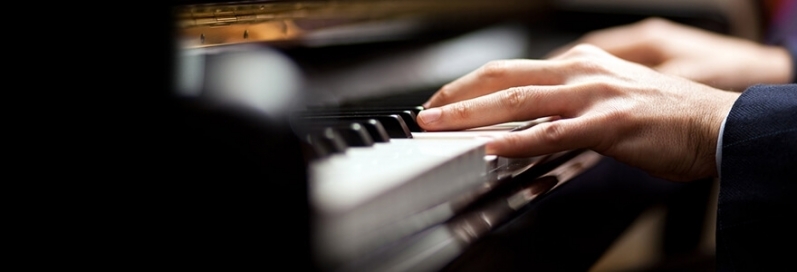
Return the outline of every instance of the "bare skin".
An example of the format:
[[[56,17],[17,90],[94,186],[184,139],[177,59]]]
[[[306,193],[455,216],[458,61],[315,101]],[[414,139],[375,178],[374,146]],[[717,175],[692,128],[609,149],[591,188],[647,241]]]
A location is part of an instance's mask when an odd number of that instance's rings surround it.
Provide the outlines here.
[[[739,94],[718,89],[677,76],[661,73],[646,66],[618,58],[593,45],[579,44],[547,60],[506,60],[494,61],[444,86],[423,105],[428,108],[419,114],[418,121],[423,128],[430,131],[457,130],[512,121],[528,120],[548,116],[559,116],[561,119],[497,138],[487,144],[487,153],[509,157],[524,157],[582,148],[590,149],[640,168],[660,177],[684,181],[717,175],[715,157],[717,138],[721,124]]]
[[[766,45],[740,38],[722,35],[697,28],[682,25],[660,18],[651,18],[632,24],[599,30],[588,33],[579,39],[552,52],[549,56],[558,55],[575,45],[585,43],[597,46],[614,55],[627,60],[643,64],[660,72],[680,76],[718,88],[727,90],[742,91],[756,83],[782,84],[792,82],[793,68],[788,51],[782,47]]]

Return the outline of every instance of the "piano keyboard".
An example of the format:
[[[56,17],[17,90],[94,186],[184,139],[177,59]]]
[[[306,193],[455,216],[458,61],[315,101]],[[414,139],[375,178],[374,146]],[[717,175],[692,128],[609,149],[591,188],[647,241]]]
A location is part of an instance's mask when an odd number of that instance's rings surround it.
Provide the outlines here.
[[[530,158],[511,159],[485,155],[485,136],[499,135],[551,120],[546,118],[524,122],[515,122],[461,131],[443,132],[426,132],[414,121],[422,108],[408,105],[419,105],[433,93],[427,90],[402,92],[392,97],[367,98],[363,101],[350,100],[334,107],[307,105],[302,110],[283,113],[280,109],[251,104],[260,97],[248,97],[246,91],[228,92],[223,88],[205,88],[195,92],[187,87],[180,94],[215,114],[239,116],[238,107],[249,109],[280,122],[286,117],[294,136],[303,141],[304,170],[307,175],[307,203],[311,211],[309,240],[313,261],[325,271],[364,271],[393,269],[368,269],[381,266],[387,258],[396,267],[404,267],[405,261],[445,260],[425,254],[437,247],[426,243],[428,237],[423,233],[441,233],[452,248],[445,249],[456,252],[462,236],[466,242],[477,239],[480,232],[472,232],[469,224],[458,224],[475,204],[493,201],[504,203],[507,199],[496,199],[496,189],[514,186],[514,176],[521,174],[535,178],[549,172],[563,163],[559,158],[567,159],[578,153],[554,154]],[[215,116],[201,113],[201,120],[220,125],[208,139],[221,135],[229,137],[225,121],[207,118]],[[489,219],[488,226],[506,219],[514,206]],[[528,194],[520,193],[519,199],[527,199]],[[207,60],[224,60],[221,55]],[[251,126],[236,124],[247,130]],[[557,186],[566,180],[558,180]]]
[[[308,164],[309,193],[310,201],[315,213],[314,241],[320,263],[330,267],[336,267],[424,229],[443,222],[456,214],[458,202],[488,187],[499,179],[496,169],[510,165],[512,160],[485,155],[486,136],[493,136],[549,120],[544,118],[528,122],[514,122],[462,131],[442,132],[424,132],[414,120],[422,108],[389,106],[380,108],[314,109],[297,112],[292,119],[293,127],[312,149],[312,159]],[[540,158],[519,159],[527,166]]]
[[[425,132],[414,121],[421,108],[406,105],[421,105],[436,90],[416,90],[441,86],[491,60],[528,57],[531,37],[526,29],[513,24],[484,28],[483,22],[462,24],[461,13],[433,7],[438,20],[456,13],[448,28],[432,19],[429,26],[412,24],[406,30],[404,16],[386,16],[401,19],[397,36],[394,20],[374,21],[391,27],[385,31],[380,28],[377,41],[369,24],[363,25],[367,31],[359,31],[359,23],[353,25],[355,39],[306,34],[346,34],[336,30],[351,29],[330,18],[349,18],[347,9],[316,9],[316,5],[309,6],[286,3],[289,7],[285,22],[312,20],[306,11],[322,11],[323,22],[336,22],[332,28],[312,28],[310,32],[279,38],[273,51],[269,43],[233,46],[244,39],[258,39],[257,35],[237,32],[250,22],[224,20],[230,24],[186,28],[180,43],[188,47],[180,52],[175,77],[176,91],[182,98],[197,98],[203,112],[188,120],[203,121],[184,125],[202,134],[197,143],[211,142],[223,154],[248,155],[235,160],[200,152],[180,156],[195,161],[228,164],[230,169],[238,170],[238,163],[265,156],[278,161],[285,158],[277,143],[267,149],[248,148],[277,136],[249,130],[262,124],[230,122],[229,114],[238,119],[251,108],[270,122],[266,131],[284,132],[283,119],[296,98],[308,109],[290,115],[291,131],[303,141],[302,172],[301,196],[277,190],[280,199],[301,199],[290,203],[310,204],[312,256],[323,271],[434,271],[461,251],[464,246],[509,218],[510,213],[568,179],[568,175],[554,172],[579,152],[570,152],[530,158],[510,159],[485,155],[483,136],[501,134],[549,120],[545,118],[526,123],[510,123],[465,131],[449,132]],[[247,5],[232,2],[233,6],[191,6],[179,10],[185,22],[214,21],[209,12],[222,7],[243,12]],[[578,173],[591,163],[575,160],[565,173]],[[524,18],[532,18],[515,4],[488,6],[505,7]],[[241,141],[238,135],[251,136],[239,151],[224,144]],[[368,20],[377,19],[365,1],[357,1]],[[254,168],[260,171],[263,164],[280,171],[286,163],[258,162]],[[303,222],[277,222],[272,225],[303,226]],[[388,9],[403,12],[406,8],[391,2]],[[481,17],[486,14],[480,3],[473,12]],[[281,210],[290,204],[275,201]],[[519,180],[528,181],[517,190]],[[534,181],[545,174],[543,182]],[[230,128],[240,129],[230,134]],[[559,178],[552,181],[551,173]]]

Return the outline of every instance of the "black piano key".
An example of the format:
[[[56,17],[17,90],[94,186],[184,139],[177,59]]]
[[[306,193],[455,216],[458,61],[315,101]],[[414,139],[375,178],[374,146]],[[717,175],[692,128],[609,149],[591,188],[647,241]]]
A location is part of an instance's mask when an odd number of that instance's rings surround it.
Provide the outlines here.
[[[353,147],[365,147],[374,145],[374,141],[364,126],[359,123],[354,122],[356,123],[352,123],[348,126],[338,128],[341,133],[348,144]]]
[[[301,134],[318,134],[327,129],[333,129],[344,141],[349,146],[369,146],[373,145],[373,141],[362,126],[355,122],[332,120],[319,120],[315,121],[303,121],[305,122],[295,121],[294,124],[295,124],[294,129],[298,131]],[[362,136],[363,133],[367,135]]]
[[[404,118],[405,122],[410,130],[413,132],[423,132],[424,130],[418,125],[417,120],[417,114],[414,112],[410,110],[406,110],[399,113],[402,118]]]
[[[423,106],[414,106],[416,107],[412,107],[408,110],[410,110],[414,113],[415,113],[416,117],[419,113],[419,112],[425,109]]]
[[[317,132],[307,134],[306,139],[313,148],[315,153],[315,157],[320,158],[328,156],[333,154],[345,152],[348,146],[341,135],[338,132],[331,128],[327,128]]]
[[[379,121],[375,119],[369,119],[362,124],[364,125],[374,141],[377,142],[390,142],[390,137],[385,129]]]
[[[374,142],[370,135],[367,131],[364,126],[359,123],[355,122],[352,122],[344,124],[333,124],[326,127],[331,128],[338,132],[349,147],[360,147],[373,146]]]
[[[412,138],[412,133],[407,126],[403,118],[396,114],[386,114],[380,115],[341,115],[319,116],[310,116],[298,117],[299,119],[314,120],[312,119],[321,120],[325,119],[332,120],[338,120],[357,121],[365,119],[374,119],[379,121],[382,125],[390,138]]]
[[[423,132],[424,130],[416,122],[417,114],[423,107],[392,107],[390,108],[318,108],[300,112],[297,113],[298,116],[329,116],[352,115],[360,116],[369,115],[398,114],[404,121],[408,128],[412,132]]]
[[[295,123],[297,128],[303,131],[312,130],[317,130],[318,128],[329,127],[345,127],[355,123],[360,125],[368,135],[369,139],[365,139],[357,142],[371,142],[375,143],[380,142],[389,142],[390,138],[384,128],[378,120],[372,119],[350,120],[322,119],[308,119],[307,118],[300,120],[294,120],[294,125]],[[363,143],[356,146],[368,146],[373,145],[370,143]]]

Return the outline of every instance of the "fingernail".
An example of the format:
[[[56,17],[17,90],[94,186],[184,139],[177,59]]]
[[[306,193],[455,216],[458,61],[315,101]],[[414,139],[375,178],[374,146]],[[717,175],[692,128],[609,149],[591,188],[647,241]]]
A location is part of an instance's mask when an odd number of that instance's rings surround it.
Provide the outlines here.
[[[421,122],[425,124],[429,124],[433,123],[437,120],[438,120],[441,114],[441,110],[437,108],[431,108],[433,109],[428,109],[420,111],[418,118]]]
[[[424,104],[420,105],[426,109],[428,109],[430,105],[430,102],[426,101],[428,102],[422,103]]]
[[[485,146],[485,153],[488,155],[496,155],[496,151],[494,146],[495,145],[491,143],[493,142],[487,142]]]

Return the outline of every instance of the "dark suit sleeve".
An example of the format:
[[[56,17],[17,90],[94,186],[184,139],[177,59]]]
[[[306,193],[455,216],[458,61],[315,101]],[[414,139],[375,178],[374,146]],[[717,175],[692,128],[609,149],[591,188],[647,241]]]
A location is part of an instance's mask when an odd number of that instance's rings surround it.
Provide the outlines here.
[[[722,155],[720,185],[717,219],[717,267],[719,271],[774,271],[765,268],[793,267],[797,233],[797,187],[797,84],[782,85],[759,85],[751,87],[741,94],[728,115],[722,137]]]

